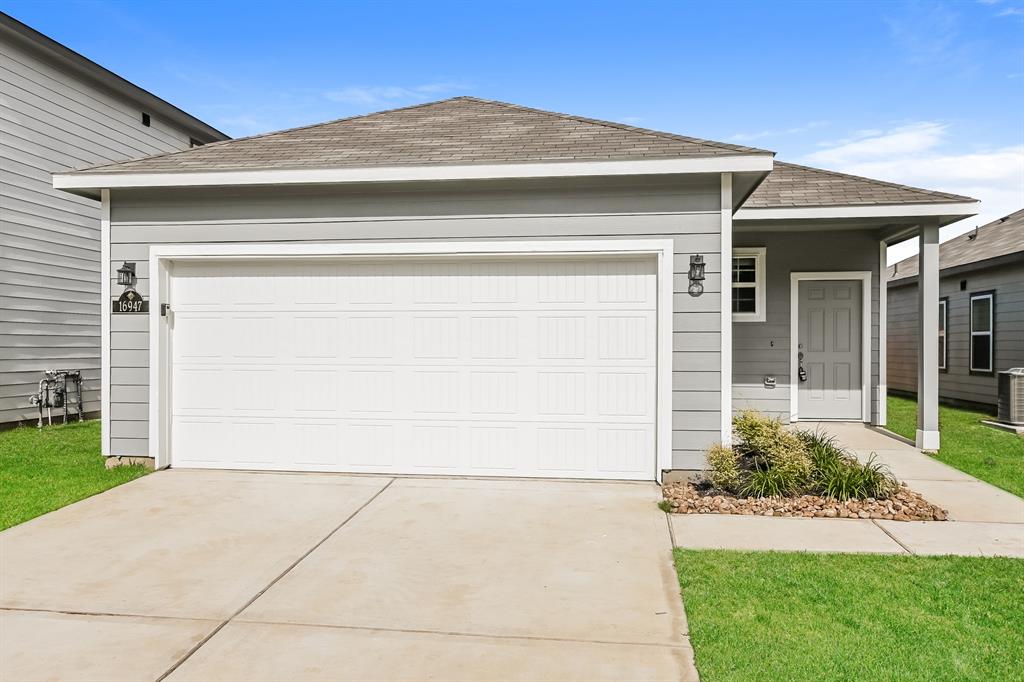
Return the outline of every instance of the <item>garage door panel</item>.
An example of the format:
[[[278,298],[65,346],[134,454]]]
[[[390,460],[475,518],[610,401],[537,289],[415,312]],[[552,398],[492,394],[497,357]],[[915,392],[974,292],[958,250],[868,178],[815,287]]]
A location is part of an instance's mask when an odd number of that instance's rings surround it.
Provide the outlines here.
[[[171,294],[175,315],[172,340],[172,465],[202,467],[650,479],[655,475],[656,280],[654,260],[562,259],[521,260],[483,259],[475,261],[176,263]],[[228,295],[209,296],[211,287]]]

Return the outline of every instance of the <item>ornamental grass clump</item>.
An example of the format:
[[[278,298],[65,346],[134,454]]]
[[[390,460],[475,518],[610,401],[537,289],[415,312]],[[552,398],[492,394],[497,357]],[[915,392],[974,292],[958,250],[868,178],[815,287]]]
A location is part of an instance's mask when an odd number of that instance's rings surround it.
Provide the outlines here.
[[[840,446],[834,438],[820,432],[798,431],[797,435],[803,442],[812,460],[814,467],[812,486],[813,492],[824,497],[844,501],[852,499],[887,498],[897,491],[898,484],[885,465],[877,461],[873,454],[865,463],[859,462],[854,456]]]
[[[735,443],[732,448],[719,444],[712,446],[707,453],[709,468],[700,488],[751,498],[816,495],[840,501],[887,498],[898,491],[898,484],[883,465],[873,457],[863,464],[825,433],[786,429],[779,418],[771,418],[753,411],[743,411],[733,418]]]

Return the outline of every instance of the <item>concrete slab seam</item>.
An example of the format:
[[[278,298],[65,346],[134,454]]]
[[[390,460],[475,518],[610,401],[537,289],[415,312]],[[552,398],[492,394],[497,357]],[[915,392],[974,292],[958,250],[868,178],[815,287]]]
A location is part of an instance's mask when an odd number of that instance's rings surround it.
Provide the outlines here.
[[[879,524],[876,520],[872,519],[872,523],[883,532],[906,552],[911,555],[915,555],[915,552],[914,552],[887,529]]]
[[[162,682],[191,657],[230,622],[264,594],[300,563],[322,545],[378,497],[394,483],[395,479],[391,477],[384,486],[349,515],[339,524],[287,567],[244,604],[216,627],[167,670],[154,681]]]
[[[682,649],[689,648],[689,637],[684,634],[685,643],[673,644],[658,642],[606,640],[563,637],[549,637],[530,635],[516,635],[406,628],[395,628],[348,625],[257,620],[238,618],[232,622],[251,625],[265,625],[312,628],[325,628],[357,631],[435,635],[489,639],[498,639],[576,643],[607,645],[640,646],[670,649]]]

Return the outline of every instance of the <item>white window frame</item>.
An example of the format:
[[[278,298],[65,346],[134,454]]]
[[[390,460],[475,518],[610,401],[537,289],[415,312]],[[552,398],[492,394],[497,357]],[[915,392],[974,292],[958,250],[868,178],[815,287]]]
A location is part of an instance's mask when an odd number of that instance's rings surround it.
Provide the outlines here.
[[[938,332],[938,336],[941,341],[941,352],[939,353],[938,366],[939,370],[947,370],[948,360],[948,298],[944,297],[939,300],[940,311],[939,312],[939,319],[940,323]]]
[[[969,298],[969,319],[970,341],[968,350],[969,354],[969,367],[971,372],[987,374],[993,374],[995,366],[994,349],[994,340],[995,296],[994,292],[980,292],[971,294]],[[978,368],[974,366],[974,356],[973,349],[976,337],[988,336],[990,366],[986,368]],[[983,299],[989,299],[989,318],[988,331],[974,331],[974,303]]]
[[[766,318],[766,284],[765,280],[766,274],[766,247],[742,247],[732,249],[732,259],[741,258],[755,258],[755,280],[754,284],[745,283],[738,285],[732,282],[733,263],[731,260],[728,272],[728,282],[730,286],[729,295],[729,301],[730,311],[732,306],[731,293],[731,287],[751,288],[755,289],[755,311],[751,313],[732,313],[732,321],[737,322],[764,322]]]

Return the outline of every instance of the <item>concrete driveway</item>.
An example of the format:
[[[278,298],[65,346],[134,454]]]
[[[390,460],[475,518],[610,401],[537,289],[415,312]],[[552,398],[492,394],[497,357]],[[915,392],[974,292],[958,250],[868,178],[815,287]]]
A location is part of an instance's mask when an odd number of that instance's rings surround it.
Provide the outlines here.
[[[159,472],[1,533],[0,543],[0,680],[126,680],[609,679],[695,679],[678,588],[672,568],[665,516],[655,506],[659,493],[653,484],[442,479],[174,470]]]

